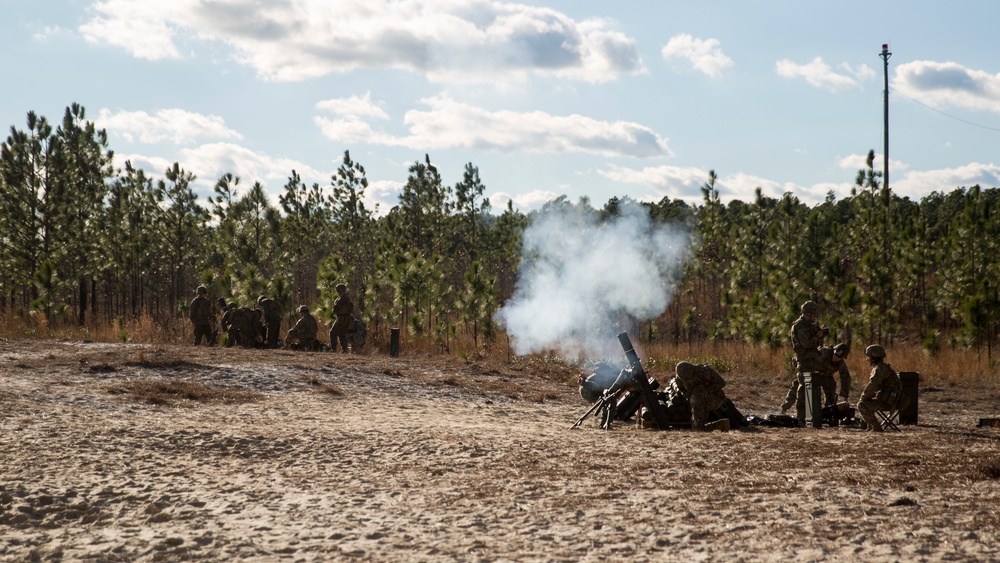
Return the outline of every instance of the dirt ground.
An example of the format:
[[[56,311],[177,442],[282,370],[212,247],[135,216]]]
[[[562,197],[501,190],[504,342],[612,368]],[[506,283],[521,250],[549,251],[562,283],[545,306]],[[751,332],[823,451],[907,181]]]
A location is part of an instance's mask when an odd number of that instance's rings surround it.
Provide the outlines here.
[[[586,409],[572,382],[577,373],[540,362],[489,365],[446,359],[75,342],[0,341],[0,560],[207,561],[565,561],[762,560],[975,561],[1000,560],[1000,429],[975,427],[980,417],[1000,416],[996,383],[969,388],[921,386],[919,424],[877,436],[850,428],[794,429],[754,427],[729,433],[649,430],[623,423],[603,432],[594,417],[573,431],[569,427]],[[782,381],[732,377],[726,391],[744,414],[768,415],[785,394]],[[867,374],[856,374],[854,400]]]

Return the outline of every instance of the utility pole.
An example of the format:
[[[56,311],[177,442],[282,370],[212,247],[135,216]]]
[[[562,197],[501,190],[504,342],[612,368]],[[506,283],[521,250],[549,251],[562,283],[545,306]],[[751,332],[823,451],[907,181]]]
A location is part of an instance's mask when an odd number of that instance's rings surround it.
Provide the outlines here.
[[[889,186],[889,96],[888,73],[888,61],[891,55],[888,49],[888,44],[883,44],[880,56],[883,60],[884,66],[884,133],[883,180],[884,216],[882,222],[883,259],[888,260],[890,255],[889,232],[889,225],[892,219],[891,214],[891,194]],[[882,343],[882,335],[883,323],[889,319],[889,306],[892,282],[890,277],[890,287],[883,287],[879,297],[880,320],[878,328],[878,341]]]
[[[883,171],[883,180],[885,189],[888,191],[889,187],[889,96],[888,73],[888,61],[892,54],[888,49],[888,44],[883,44],[880,56],[883,60],[884,64],[884,151],[883,158],[884,162]]]

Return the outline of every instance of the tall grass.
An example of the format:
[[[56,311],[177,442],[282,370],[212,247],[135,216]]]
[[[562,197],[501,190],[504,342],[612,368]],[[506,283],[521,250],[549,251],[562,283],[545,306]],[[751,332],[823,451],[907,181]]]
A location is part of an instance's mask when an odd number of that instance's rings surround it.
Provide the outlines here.
[[[770,380],[787,380],[795,373],[791,347],[773,348],[741,342],[704,340],[687,343],[664,341],[647,343],[633,337],[633,342],[647,372],[655,376],[670,373],[679,360],[709,364],[728,377],[739,376]],[[3,311],[0,315],[0,338],[81,339],[103,342],[119,342],[153,344],[191,344],[193,328],[185,318],[159,321],[148,315],[135,319],[116,319],[110,322],[90,320],[82,325],[69,322],[49,321],[39,316]],[[932,357],[919,346],[906,344],[887,348],[887,361],[897,371],[913,371],[921,373],[921,385],[952,386],[967,382],[1000,383],[1000,350],[990,360],[984,351],[945,347]],[[409,356],[452,356],[463,360],[501,364],[528,363],[533,370],[544,371],[546,363],[577,364],[586,369],[584,362],[552,352],[517,358],[511,351],[507,336],[501,333],[496,341],[487,344],[480,339],[477,346],[472,337],[461,331],[443,341],[428,336],[408,334],[404,328],[401,335],[401,354]],[[865,344],[857,342],[847,362],[856,382],[863,384],[871,370],[863,354]],[[370,334],[362,354],[389,354],[389,334]],[[327,341],[328,327],[320,320],[319,339]],[[625,361],[622,355],[611,361]]]

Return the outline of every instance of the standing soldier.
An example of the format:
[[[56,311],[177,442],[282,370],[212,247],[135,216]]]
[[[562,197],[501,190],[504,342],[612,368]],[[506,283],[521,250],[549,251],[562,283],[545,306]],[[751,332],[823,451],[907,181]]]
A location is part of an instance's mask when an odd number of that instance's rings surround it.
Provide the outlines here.
[[[197,288],[197,295],[191,303],[189,309],[189,317],[194,329],[194,345],[200,345],[203,336],[207,345],[211,345],[215,313],[211,302],[207,296],[207,287],[202,285]]]
[[[857,409],[866,425],[866,431],[881,432],[882,428],[875,414],[875,411],[901,409],[906,407],[910,401],[902,394],[901,382],[896,372],[884,360],[886,353],[883,347],[879,345],[869,345],[864,352],[869,364],[873,367],[870,376],[870,380],[862,392]]]
[[[346,292],[347,286],[342,283],[336,286],[338,297],[335,301],[333,307],[333,311],[335,315],[335,321],[330,330],[330,342],[331,350],[335,352],[338,340],[344,354],[348,351],[347,338],[348,333],[353,332],[353,304],[350,298]]]
[[[796,400],[796,417],[804,426],[805,418],[805,397],[804,374],[817,372],[820,367],[820,357],[819,348],[822,344],[827,331],[826,327],[820,327],[816,321],[819,310],[818,304],[810,300],[805,302],[801,307],[801,316],[793,322],[790,333],[793,349],[796,356],[797,366],[797,373],[796,378],[799,385]]]
[[[818,379],[824,395],[826,406],[835,405],[837,401],[837,384],[833,373],[839,373],[840,383],[840,397],[845,403],[848,399],[852,380],[845,360],[849,357],[850,347],[847,343],[840,343],[832,348],[824,346],[819,349]],[[799,386],[798,378],[796,377],[789,389],[784,402],[780,407],[783,414],[796,403]]]
[[[288,348],[304,350],[311,350],[315,347],[318,328],[318,323],[310,313],[308,306],[302,304],[298,310],[300,314],[300,318],[292,328],[288,332],[285,339],[285,347]]]
[[[258,297],[258,305],[262,314],[262,318],[265,329],[265,347],[270,348],[275,348],[280,347],[280,329],[282,318],[280,307],[275,300],[268,298],[264,295]]]

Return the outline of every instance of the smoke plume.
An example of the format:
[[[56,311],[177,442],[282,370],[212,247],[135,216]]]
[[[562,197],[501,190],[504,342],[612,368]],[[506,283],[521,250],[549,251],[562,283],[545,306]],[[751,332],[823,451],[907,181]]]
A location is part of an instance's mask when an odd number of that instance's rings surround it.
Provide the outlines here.
[[[510,336],[515,353],[524,354],[553,350],[583,359],[622,354],[615,334],[626,329],[629,321],[649,320],[661,314],[669,305],[690,247],[690,238],[685,229],[652,223],[646,208],[638,203],[627,202],[620,207],[620,216],[600,221],[597,213],[585,205],[550,208],[535,217],[523,236],[523,260],[514,296],[497,312],[497,319]]]

